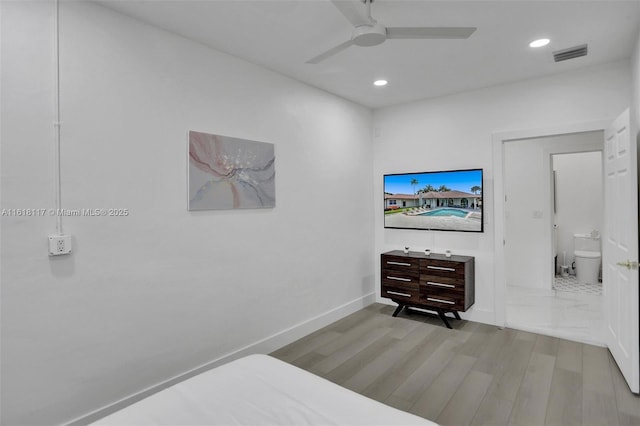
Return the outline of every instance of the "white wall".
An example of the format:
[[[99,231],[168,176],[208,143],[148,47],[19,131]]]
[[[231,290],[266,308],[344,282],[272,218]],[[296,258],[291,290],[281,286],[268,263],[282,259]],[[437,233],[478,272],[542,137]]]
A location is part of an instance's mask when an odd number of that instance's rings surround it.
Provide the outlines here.
[[[556,222],[559,226],[558,231],[558,266],[562,261],[562,253],[566,253],[566,264],[570,266],[575,259],[573,254],[575,250],[573,236],[577,233],[590,233],[595,230],[602,234],[604,201],[602,183],[602,152],[589,152],[553,155],[553,167],[556,172]]]
[[[129,208],[129,217],[65,217],[64,230],[74,236],[74,254],[58,258],[47,257],[47,235],[56,231],[53,217],[2,217],[2,424],[58,424],[74,418],[300,324],[349,306],[352,310],[367,303],[366,295],[374,293],[372,186],[371,112],[367,109],[229,56],[96,6],[78,2],[61,2],[62,180],[64,208]],[[2,208],[51,208],[53,204],[53,2],[2,2]],[[187,212],[186,205],[186,139],[188,129],[274,143],[276,152],[276,208],[263,210]]]
[[[505,190],[507,198],[505,205],[505,232],[507,236],[507,244],[505,248],[507,269],[506,274],[508,284],[526,287],[549,287],[548,278],[545,280],[546,265],[549,261],[548,256],[540,256],[541,249],[545,248],[541,236],[544,232],[546,222],[542,219],[550,214],[543,211],[544,202],[549,195],[549,187],[545,173],[545,160],[540,140],[538,139],[505,144]],[[550,172],[547,164],[546,171]],[[536,256],[531,255],[535,252]]]
[[[635,111],[634,117],[635,115],[636,130],[640,130],[640,28],[638,34],[637,41],[635,45],[634,51],[631,58],[632,66],[632,113]]]
[[[494,258],[493,176],[496,165],[492,164],[492,136],[496,133],[526,129],[547,128],[574,123],[613,119],[630,105],[630,68],[628,62],[621,62],[568,73],[403,105],[376,110],[374,114],[374,172],[375,248],[378,253],[406,245],[418,249],[430,247],[438,252],[450,248],[453,252],[476,256],[476,304],[465,317],[480,321],[491,322],[495,320],[494,301]],[[479,234],[384,229],[382,221],[383,192],[382,187],[382,174],[408,171],[456,169],[481,167],[485,170],[484,180],[485,233]]]
[[[571,262],[573,249],[567,246],[576,230],[573,226],[579,224],[592,227],[581,232],[590,232],[595,222],[600,223],[602,215],[601,167],[589,174],[590,182],[597,180],[597,196],[593,196],[589,199],[575,196],[589,190],[580,188],[578,193],[574,193],[573,180],[585,181],[585,172],[563,169],[562,174],[566,172],[568,176],[559,176],[562,186],[557,205],[565,207],[570,204],[576,208],[558,215],[560,219],[567,217],[567,221],[554,219],[552,201],[552,154],[575,152],[602,149],[604,136],[602,131],[595,131],[548,137],[517,140],[506,143],[504,151],[505,170],[504,175],[506,200],[505,207],[505,226],[506,240],[505,251],[506,269],[505,274],[507,284],[513,286],[550,289],[552,285],[553,272],[553,237],[552,226],[554,222],[559,223],[559,251],[567,250],[569,263]],[[580,217],[579,221],[570,219],[573,212]],[[592,166],[587,163],[583,166]]]

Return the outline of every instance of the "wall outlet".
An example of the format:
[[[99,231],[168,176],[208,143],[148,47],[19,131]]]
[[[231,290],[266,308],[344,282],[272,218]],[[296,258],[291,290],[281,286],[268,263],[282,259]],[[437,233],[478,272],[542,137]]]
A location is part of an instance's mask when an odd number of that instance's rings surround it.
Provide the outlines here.
[[[72,250],[71,241],[71,235],[49,235],[49,255],[52,256],[70,254]]]

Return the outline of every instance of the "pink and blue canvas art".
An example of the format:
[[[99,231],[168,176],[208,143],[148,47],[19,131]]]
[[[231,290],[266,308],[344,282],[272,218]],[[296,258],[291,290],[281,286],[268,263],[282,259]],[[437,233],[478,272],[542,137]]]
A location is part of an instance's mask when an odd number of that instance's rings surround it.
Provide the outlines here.
[[[190,131],[189,135],[188,198],[188,210],[217,210],[263,208],[275,207],[275,157],[273,144],[199,132]]]

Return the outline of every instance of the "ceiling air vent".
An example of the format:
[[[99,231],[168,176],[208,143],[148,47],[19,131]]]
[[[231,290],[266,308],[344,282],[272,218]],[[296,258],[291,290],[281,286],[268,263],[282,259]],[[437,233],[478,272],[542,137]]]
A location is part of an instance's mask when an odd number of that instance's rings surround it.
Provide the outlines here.
[[[562,50],[553,52],[554,60],[555,62],[559,62],[583,56],[586,56],[588,52],[588,48],[587,44],[582,44],[584,45],[577,46]]]

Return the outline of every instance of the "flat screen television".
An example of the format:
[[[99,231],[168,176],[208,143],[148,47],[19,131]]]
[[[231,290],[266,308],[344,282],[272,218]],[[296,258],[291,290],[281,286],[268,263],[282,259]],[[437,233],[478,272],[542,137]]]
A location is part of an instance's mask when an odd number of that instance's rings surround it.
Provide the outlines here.
[[[483,232],[483,169],[478,169],[439,171],[413,173],[391,174],[384,175],[384,228],[427,230],[473,232]]]

